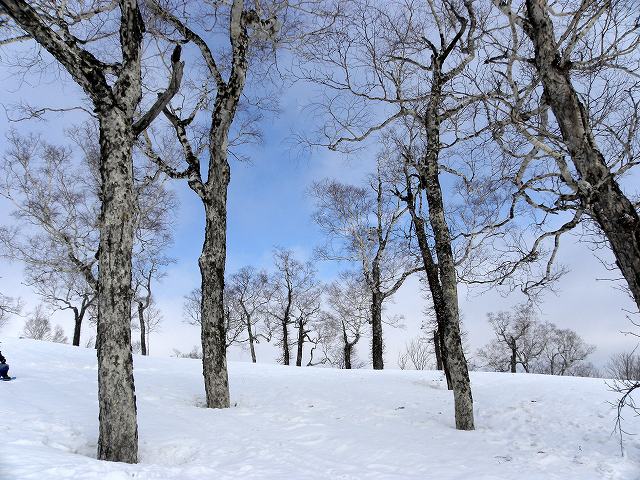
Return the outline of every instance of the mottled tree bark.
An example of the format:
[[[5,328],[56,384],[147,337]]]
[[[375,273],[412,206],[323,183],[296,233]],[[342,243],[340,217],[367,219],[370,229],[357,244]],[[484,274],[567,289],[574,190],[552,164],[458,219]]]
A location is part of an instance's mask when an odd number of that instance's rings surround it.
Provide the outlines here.
[[[428,286],[430,291],[435,313],[437,328],[434,332],[434,342],[437,346],[436,355],[436,361],[440,357],[440,369],[444,370],[447,386],[449,390],[453,389],[450,372],[447,365],[447,347],[444,334],[447,319],[438,266],[435,262],[427,238],[425,220],[418,214],[414,195],[408,180],[405,200],[415,228],[415,232],[424,266]]]
[[[546,0],[526,0],[527,20],[524,24],[524,30],[534,44],[535,65],[543,85],[545,101],[549,104],[558,123],[561,133],[579,177],[577,183],[577,194],[583,207],[599,226],[609,242],[616,259],[616,263],[623,275],[636,304],[640,309],[640,218],[634,205],[623,192],[612,174],[595,140],[587,107],[581,101],[571,81],[571,65],[560,56]]]
[[[208,184],[210,200],[205,203],[205,239],[199,261],[202,285],[201,326],[201,335],[203,354],[203,370],[207,407],[212,408],[226,408],[230,406],[226,353],[226,337],[223,300],[226,251],[226,199],[229,171],[225,156],[224,162],[220,163],[221,168],[217,179],[210,179]]]
[[[344,322],[342,324],[343,348],[344,369],[352,369],[352,358],[353,350],[360,338],[359,332],[355,337],[353,341],[349,341],[347,331]]]
[[[268,28],[273,22],[260,19],[256,11],[252,9],[246,9],[243,0],[232,0],[229,13],[229,40],[231,45],[230,68],[228,80],[224,80],[223,73],[219,69],[212,50],[206,40],[197,34],[178,18],[152,1],[147,4],[160,17],[175,27],[185,39],[191,42],[199,49],[208,70],[209,80],[217,86],[209,126],[208,144],[209,162],[207,179],[203,182],[200,161],[191,144],[186,130],[194,118],[180,119],[175,113],[165,110],[165,114],[173,125],[186,157],[188,168],[183,172],[178,172],[166,163],[154,158],[164,171],[175,178],[186,178],[191,189],[200,197],[205,209],[205,239],[199,262],[202,282],[201,335],[203,350],[203,373],[208,407],[219,408],[229,407],[230,401],[226,356],[226,341],[223,299],[226,246],[226,230],[227,190],[230,179],[230,167],[228,161],[229,133],[245,83],[248,66],[247,56],[249,47],[248,27],[253,26]]]
[[[100,113],[100,138],[101,156],[100,171],[102,187],[101,231],[98,258],[99,263],[97,339],[99,420],[98,459],[137,463],[138,434],[136,417],[137,413],[133,374],[130,315],[131,309],[131,257],[133,245],[135,200],[133,194],[133,179],[132,150],[134,138],[131,126],[131,119],[114,109]]]
[[[78,311],[74,311],[74,330],[72,344],[74,346],[79,346],[80,344],[81,330],[82,322],[83,318],[80,316]]]
[[[345,343],[343,351],[344,359],[344,368],[347,369],[352,369],[351,356],[352,351],[352,347],[349,343]]]
[[[135,139],[153,120],[172,98],[179,86],[182,74],[179,47],[172,57],[173,74],[170,86],[137,122],[133,120],[142,97],[141,74],[141,62],[144,25],[137,0],[120,0],[119,34],[121,59],[113,84],[106,80],[111,66],[99,60],[74,37],[68,36],[68,25],[56,31],[47,24],[52,19],[41,16],[25,0],[1,0],[0,5],[23,29],[58,60],[92,100],[100,129],[100,166],[101,192],[100,237],[98,255],[99,269],[97,293],[98,309],[97,337],[99,418],[98,459],[137,463],[138,439],[131,345],[131,263],[136,206],[133,190],[133,171],[132,150]]]
[[[457,288],[458,283],[452,247],[452,242],[446,218],[441,186],[439,181],[440,119],[439,111],[442,100],[442,55],[433,58],[433,76],[429,102],[425,111],[426,151],[422,158],[415,160],[407,157],[406,162],[414,163],[419,180],[420,190],[425,194],[428,206],[429,222],[434,237],[437,265],[434,259],[427,238],[424,219],[418,214],[415,195],[412,190],[409,172],[405,169],[407,192],[404,198],[413,222],[433,302],[440,335],[440,348],[448,385],[454,394],[456,428],[462,430],[474,430],[473,401],[467,364],[463,350],[460,330]]]
[[[430,110],[427,116],[427,152],[419,168],[419,176],[427,199],[429,211],[429,221],[434,234],[442,303],[442,313],[444,317],[443,329],[446,364],[454,394],[456,428],[462,430],[474,430],[473,402],[467,364],[463,351],[460,331],[457,286],[457,277],[449,230],[446,219],[441,186],[439,180],[439,165],[440,127],[438,113],[440,103],[439,86],[441,81],[435,73]]]

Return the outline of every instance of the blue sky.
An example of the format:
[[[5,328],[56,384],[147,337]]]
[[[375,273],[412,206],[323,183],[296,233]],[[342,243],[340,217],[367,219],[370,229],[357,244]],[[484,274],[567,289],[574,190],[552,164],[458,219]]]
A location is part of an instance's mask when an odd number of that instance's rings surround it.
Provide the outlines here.
[[[252,159],[251,163],[233,163],[229,199],[228,247],[228,273],[248,264],[269,269],[271,262],[271,252],[275,245],[291,248],[303,259],[310,259],[314,247],[322,241],[319,230],[310,219],[314,204],[306,193],[312,182],[327,177],[357,183],[374,167],[373,158],[365,152],[346,159],[337,154],[322,150],[300,155],[299,150],[291,148],[291,133],[311,128],[313,120],[304,108],[313,94],[308,86],[300,84],[287,89],[281,105],[281,114],[263,121],[264,143],[245,149]],[[548,293],[541,308],[541,318],[564,328],[573,328],[589,342],[598,346],[593,362],[602,365],[613,352],[634,347],[635,341],[618,333],[630,327],[624,310],[633,308],[627,297],[609,283],[595,279],[611,276],[587,248],[567,237],[559,260],[573,270],[557,284],[557,293]],[[181,201],[176,216],[175,243],[169,254],[177,260],[167,271],[167,276],[156,289],[156,296],[165,319],[162,329],[151,341],[151,353],[161,355],[171,354],[173,348],[188,350],[199,341],[199,331],[182,322],[182,297],[199,284],[198,258],[203,237],[203,214],[200,200],[184,183],[175,181],[172,185]],[[31,85],[21,82],[5,68],[0,74],[0,104],[16,103],[23,99],[37,105],[63,105],[80,98],[82,93],[73,84],[32,80]],[[486,322],[486,312],[506,309],[523,299],[515,294],[505,298],[498,290],[480,294],[462,286],[460,290],[461,308],[473,351],[487,342],[491,335]],[[388,312],[404,315],[405,329],[386,329],[387,363],[392,366],[405,342],[419,333],[424,305],[415,279],[409,281],[395,296]],[[3,262],[0,266],[0,292],[23,297],[29,310],[38,300],[20,281],[22,266]],[[82,119],[77,113],[49,117],[47,121],[15,126],[45,133],[52,142],[64,142],[63,128]],[[320,277],[329,281],[339,268],[335,264],[318,263]],[[260,345],[259,360],[272,361],[277,356],[270,346]],[[4,136],[10,126],[3,114],[0,121],[0,150],[5,150]],[[58,312],[54,317],[71,334],[71,318]],[[17,335],[21,328],[21,321],[17,318],[2,334]],[[1,203],[0,222],[10,222],[8,205]],[[248,360],[247,353],[236,349],[230,353],[231,359]]]

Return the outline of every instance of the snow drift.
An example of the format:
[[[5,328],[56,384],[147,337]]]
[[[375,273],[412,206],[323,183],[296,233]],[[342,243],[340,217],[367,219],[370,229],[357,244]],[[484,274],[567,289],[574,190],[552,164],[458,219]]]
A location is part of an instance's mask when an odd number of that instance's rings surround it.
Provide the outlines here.
[[[612,435],[615,412],[608,403],[615,400],[603,380],[518,374],[472,373],[477,431],[465,432],[454,430],[452,397],[439,372],[340,370],[230,363],[230,383],[233,407],[225,410],[202,409],[204,397],[200,364],[198,360],[135,357],[135,374],[139,424],[140,462],[137,466],[95,460],[97,436],[97,370],[94,350],[27,340],[8,339],[0,345],[17,380],[0,384],[0,476],[3,480],[120,479],[217,479],[466,479],[477,480],[500,479],[640,479],[640,439],[632,437],[625,441],[625,456],[621,456],[617,435]]]

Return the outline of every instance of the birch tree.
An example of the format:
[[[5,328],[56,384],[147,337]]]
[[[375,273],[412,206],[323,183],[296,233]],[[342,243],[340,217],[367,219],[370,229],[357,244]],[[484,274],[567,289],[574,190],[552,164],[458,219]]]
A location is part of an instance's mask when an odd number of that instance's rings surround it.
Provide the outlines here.
[[[496,336],[495,340],[479,352],[479,357],[492,369],[498,371],[509,371],[514,374],[520,364],[526,373],[532,371],[534,362],[539,359],[548,342],[549,330],[545,325],[538,322],[531,305],[517,305],[513,312],[504,311],[488,314],[488,320]]]
[[[4,174],[0,179],[0,195],[7,199],[13,207],[11,214],[16,224],[0,227],[0,251],[5,257],[24,263],[25,282],[53,309],[72,312],[74,324],[73,345],[79,347],[83,326],[87,317],[95,324],[98,265],[96,256],[99,240],[99,157],[97,134],[91,123],[69,129],[70,146],[54,145],[38,135],[22,136],[13,131],[9,136],[9,149],[1,160]],[[150,172],[148,162],[134,168],[134,188],[136,209],[133,256],[133,287],[136,306],[144,308],[150,294],[151,281],[160,277],[169,260],[163,253],[172,241],[170,218],[176,206],[174,194],[166,188],[163,178]]]
[[[22,304],[21,301],[5,295],[0,293],[0,330],[8,324],[10,320],[12,315],[19,314],[22,308]]]
[[[308,314],[315,310],[314,303],[309,300],[316,297],[315,293],[319,287],[315,269],[311,262],[303,262],[295,258],[294,253],[290,250],[278,247],[274,251],[274,264],[275,270],[271,276],[271,289],[270,302],[268,308],[268,328],[281,351],[280,362],[285,365],[291,365],[291,349],[296,344],[296,339],[291,337],[290,326],[297,326],[296,330],[299,336],[302,331],[304,343],[304,332]],[[302,363],[301,354],[298,350],[296,357],[296,363]]]
[[[357,359],[357,345],[365,335],[365,330],[371,322],[371,309],[370,290],[358,273],[343,272],[336,281],[332,282],[327,288],[326,301],[328,305],[328,312],[329,316],[325,321],[332,323],[334,332],[332,342],[339,338],[339,355],[333,355],[333,364],[345,369],[358,368],[361,362]]]
[[[203,370],[207,408],[227,408],[230,404],[226,355],[225,311],[223,297],[226,248],[227,190],[230,180],[229,148],[234,140],[232,126],[241,106],[240,101],[244,91],[252,54],[269,55],[268,43],[275,39],[278,29],[276,18],[280,5],[275,3],[233,1],[229,3],[200,4],[185,1],[180,15],[163,3],[153,1],[148,4],[161,23],[158,27],[159,33],[178,42],[195,46],[204,63],[205,76],[196,80],[203,88],[193,94],[196,99],[191,108],[186,101],[183,108],[164,108],[164,115],[169,122],[181,147],[186,168],[181,168],[153,149],[151,140],[147,137],[147,154],[166,175],[178,179],[184,179],[202,202],[205,212],[205,231],[203,248],[199,260],[201,275],[201,336],[203,356]],[[200,22],[200,18],[218,18],[214,25],[215,35],[210,35],[210,25]],[[227,37],[229,44],[219,50],[219,39]],[[200,158],[205,156],[208,164],[204,176]],[[206,119],[198,126],[199,113]],[[199,13],[192,16],[186,12]]]
[[[79,346],[83,323],[87,316],[95,316],[95,303],[97,288],[97,261],[96,256],[99,240],[98,218],[99,214],[98,186],[94,181],[96,171],[92,171],[87,158],[75,164],[72,148],[54,145],[35,135],[25,137],[12,132],[7,139],[10,147],[2,159],[3,174],[0,180],[0,195],[9,201],[13,207],[12,215],[16,224],[0,228],[0,243],[4,257],[22,262],[25,266],[25,280],[47,304],[56,309],[73,312],[74,322],[72,345]]]
[[[635,302],[640,308],[640,219],[632,192],[627,192],[623,180],[638,163],[638,127],[640,94],[637,71],[640,61],[640,34],[636,4],[623,1],[570,1],[557,4],[542,0],[493,2],[506,18],[505,35],[496,35],[495,43],[503,45],[500,53],[492,60],[504,87],[502,101],[497,102],[496,138],[510,130],[499,125],[508,123],[516,139],[501,142],[511,156],[521,158],[520,179],[528,172],[530,180],[522,185],[546,215],[569,216],[564,231],[568,231],[587,220],[595,225],[607,241]]]
[[[457,121],[476,97],[454,94],[462,73],[475,59],[478,17],[472,1],[442,2],[428,1],[426,5],[400,4],[392,5],[354,1],[349,3],[353,10],[338,19],[330,32],[325,32],[301,48],[311,67],[303,67],[302,76],[335,94],[318,108],[328,119],[321,129],[323,137],[316,141],[333,149],[347,149],[373,138],[377,133],[389,131],[394,124],[416,123],[423,149],[411,152],[400,144],[394,148],[405,156],[407,184],[399,196],[409,210],[443,337],[443,352],[454,393],[456,428],[467,430],[474,429],[472,397],[467,365],[460,338],[456,264],[439,175],[443,164],[440,155],[446,142],[442,135],[442,126],[452,119]],[[422,195],[428,208],[427,221],[419,214]],[[429,232],[433,234],[435,257],[428,240]],[[413,180],[418,183],[419,191],[415,191]]]
[[[255,346],[264,335],[257,327],[264,321],[267,314],[267,307],[270,300],[269,283],[268,275],[266,271],[258,271],[253,267],[246,265],[230,276],[229,281],[229,290],[232,301],[237,305],[238,313],[246,331],[246,339],[249,346],[251,358],[253,363],[257,362]]]
[[[100,237],[98,253],[99,270],[97,303],[98,307],[98,331],[97,335],[99,418],[98,459],[136,463],[138,456],[136,409],[132,366],[130,321],[131,301],[131,259],[134,235],[134,206],[132,149],[137,136],[146,129],[167,104],[178,88],[182,76],[183,64],[180,60],[180,47],[175,49],[171,59],[172,73],[168,88],[159,94],[149,109],[140,115],[142,96],[142,51],[145,27],[140,6],[136,0],[122,0],[115,2],[95,2],[76,4],[1,0],[0,7],[3,17],[9,17],[20,35],[32,38],[56,60],[82,89],[90,101],[99,124],[100,148]],[[118,38],[117,51],[106,48],[106,43],[95,48],[97,40],[111,37]],[[114,23],[107,20],[115,10],[119,10],[115,30],[109,30]],[[103,59],[99,58],[98,50],[103,52]],[[96,32],[96,25],[104,30]],[[11,27],[7,34],[14,35]]]
[[[491,80],[491,64],[496,51],[483,35],[492,28],[491,5],[470,0],[384,3],[355,1],[348,2],[345,14],[336,19],[333,28],[301,46],[302,54],[307,63],[301,66],[301,77],[321,87],[325,100],[314,103],[316,115],[323,119],[316,136],[308,138],[308,143],[350,153],[378,144],[393,173],[397,196],[403,201],[412,222],[412,234],[424,269],[437,323],[442,364],[455,399],[457,429],[473,429],[472,398],[466,360],[461,342],[457,287],[460,282],[485,287],[501,285],[508,289],[519,288],[529,295],[537,294],[562,274],[563,270],[553,265],[559,235],[565,230],[542,232],[520,230],[513,221],[529,208],[526,197],[513,180],[516,160],[501,154],[492,136],[492,117],[485,110],[485,102],[496,95],[497,87]]]
[[[65,336],[64,331],[60,325],[52,326],[49,318],[45,310],[43,305],[38,305],[28,317],[25,322],[22,333],[24,337],[37,340],[53,342],[54,343],[67,343],[69,339]]]
[[[403,217],[405,210],[400,201],[391,193],[392,187],[384,180],[380,164],[377,173],[370,177],[368,187],[360,187],[327,180],[313,184],[312,193],[316,201],[316,210],[313,216],[315,221],[328,237],[324,245],[317,250],[322,259],[349,261],[357,264],[370,293],[370,322],[372,330],[372,357],[374,369],[383,369],[383,305],[402,285],[410,275],[422,269],[409,253],[408,245],[403,233]]]

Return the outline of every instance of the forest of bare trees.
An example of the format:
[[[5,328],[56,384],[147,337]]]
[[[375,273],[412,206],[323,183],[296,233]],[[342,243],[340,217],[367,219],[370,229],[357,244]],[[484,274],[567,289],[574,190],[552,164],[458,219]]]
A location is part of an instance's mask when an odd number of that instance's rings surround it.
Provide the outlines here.
[[[201,342],[190,352],[173,354],[201,360],[206,408],[229,408],[233,403],[227,361],[229,349],[241,351],[254,363],[265,361],[298,367],[439,369],[453,398],[456,430],[477,428],[469,365],[501,373],[611,377],[610,386],[619,396],[618,413],[627,408],[637,412],[638,353],[621,352],[599,369],[589,361],[596,348],[558,318],[541,321],[546,296],[572,267],[557,261],[566,237],[613,255],[605,267],[640,309],[640,221],[634,181],[640,161],[640,24],[636,4],[622,0],[552,0],[298,1],[100,0],[80,1],[0,0],[0,61],[10,76],[43,78],[55,88],[77,88],[77,98],[64,108],[38,100],[4,105],[10,124],[0,157],[0,197],[11,212],[0,228],[0,256],[23,267],[23,283],[39,300],[29,313],[20,299],[0,294],[0,328],[20,320],[24,338],[64,343],[80,346],[95,335],[99,407],[98,459],[138,463],[138,432],[133,353],[149,356],[154,340],[173,319],[162,313],[158,289],[176,260],[175,239],[183,215],[177,191],[197,199],[202,229],[198,281],[184,298],[182,327],[198,329]],[[228,198],[236,167],[248,175],[273,133],[265,118],[276,118],[288,93],[299,87],[311,93],[301,100],[310,119],[283,141],[290,155],[337,155],[366,166],[367,175],[338,178],[316,174],[306,186],[309,224],[317,235],[306,256],[288,238],[251,264],[230,270],[228,229],[236,211]],[[515,307],[496,305],[487,316],[492,341],[473,352],[463,325],[461,290],[518,295]],[[389,309],[398,293],[413,281],[422,281],[426,311],[409,320],[424,324],[420,336],[406,336],[401,351],[390,351],[385,339],[399,334],[403,321]],[[34,131],[36,124],[55,114],[66,120],[63,136]],[[628,312],[632,323],[611,328],[637,332],[636,311]],[[235,194],[251,199],[251,190]],[[256,226],[248,237],[261,235]]]

